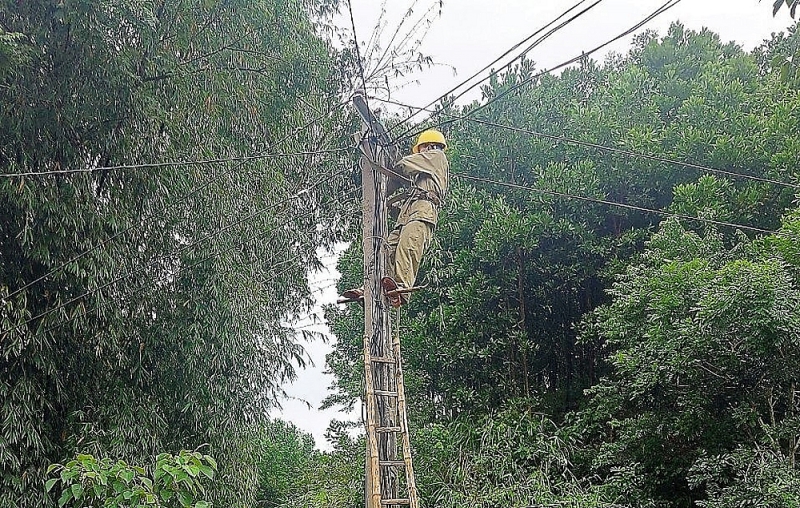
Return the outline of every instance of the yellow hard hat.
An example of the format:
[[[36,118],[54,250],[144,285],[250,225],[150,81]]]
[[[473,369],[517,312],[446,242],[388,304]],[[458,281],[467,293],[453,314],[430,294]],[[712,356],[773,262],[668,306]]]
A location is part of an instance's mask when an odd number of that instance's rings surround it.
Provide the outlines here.
[[[419,145],[426,143],[435,143],[443,145],[445,149],[447,145],[444,135],[439,131],[434,129],[430,129],[425,131],[420,134],[416,143],[412,148],[412,152],[416,154],[419,152]]]

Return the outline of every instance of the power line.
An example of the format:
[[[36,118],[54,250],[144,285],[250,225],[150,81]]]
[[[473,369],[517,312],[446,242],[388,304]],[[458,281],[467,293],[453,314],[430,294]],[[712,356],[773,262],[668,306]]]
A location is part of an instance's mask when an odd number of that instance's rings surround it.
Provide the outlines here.
[[[231,157],[227,158],[218,158],[195,160],[174,161],[151,163],[123,165],[109,166],[102,166],[74,169],[26,172],[20,173],[0,173],[0,177],[14,178],[15,177],[38,176],[64,174],[87,173],[104,170],[123,170],[157,168],[166,167],[176,167],[207,164],[214,164],[232,162],[246,162],[263,159],[295,157],[297,156],[318,155],[338,153],[349,150],[348,148],[341,148],[337,149],[314,151],[306,151],[290,153],[278,153]]]
[[[176,277],[185,270],[191,269],[200,264],[218,257],[255,240],[260,239],[270,234],[279,228],[288,225],[290,221],[287,221],[274,228],[252,236],[243,241],[238,244],[212,254],[189,265],[178,267],[177,271],[169,275]],[[43,333],[45,334],[69,323],[80,317],[84,317],[99,307],[96,306],[91,309],[85,309],[80,313],[76,313],[68,319],[61,321],[46,329]],[[142,291],[160,279],[151,279],[149,283],[128,297],[139,295]],[[298,259],[298,255],[271,266],[273,269]],[[138,274],[142,269],[129,272],[126,276],[112,282],[112,284]],[[96,288],[95,290],[87,293],[82,296],[86,296],[101,288]],[[281,276],[289,270],[285,270],[276,275]],[[346,194],[346,196],[359,190],[358,188]],[[31,319],[19,325],[24,325],[36,318]],[[296,220],[295,215],[290,220]],[[175,255],[174,251],[168,254]],[[347,199],[342,203],[348,203]],[[252,306],[246,310],[252,310]],[[7,330],[12,332],[14,328]],[[7,332],[2,332],[1,335]]]
[[[138,223],[135,223],[84,251],[74,256],[67,261],[57,266],[41,276],[19,288],[3,298],[7,299],[10,298],[29,288],[55,273],[63,269],[67,266],[134,229],[155,216],[165,212],[175,206],[184,202],[192,196],[206,188],[217,181],[229,172],[225,171],[220,175],[215,177],[193,189],[186,195],[176,201],[170,201],[167,206],[154,211],[148,215],[141,218]],[[308,129],[316,124],[318,120],[332,113],[338,108],[344,107],[344,103],[337,103],[333,108],[296,129],[291,133],[275,143],[276,146],[286,141],[292,137]],[[249,161],[243,161],[236,167],[240,167]],[[263,156],[257,155],[249,160],[254,160]]]
[[[773,179],[740,173],[689,162],[653,155],[633,151],[586,141],[579,140],[563,136],[548,134],[533,130],[498,123],[462,115],[457,115],[450,113],[442,113],[443,115],[456,121],[466,121],[530,135],[564,143],[571,144],[618,154],[699,170],[722,175],[729,177],[750,180],[795,189],[800,189],[800,185]],[[414,106],[377,98],[376,99],[406,108],[415,108]]]
[[[389,129],[390,132],[413,118],[419,112],[427,109],[457,90],[492,66],[522,45],[526,43],[535,37],[588,0],[581,0],[562,13],[554,19],[524,39],[513,46],[494,60],[454,87],[441,95],[416,112],[408,116]],[[543,36],[527,47],[516,57],[506,64],[507,65],[521,58],[528,52],[546,39],[554,33],[579,17],[604,0],[595,0],[595,2],[588,7],[555,28]],[[500,68],[462,92],[457,97],[453,98],[453,102],[482,82],[500,72]]]
[[[519,83],[505,90],[489,100],[482,105],[468,112],[468,115],[472,115],[482,110],[512,92],[517,90],[523,86],[544,75],[548,74],[582,60],[622,38],[634,32],[649,22],[656,17],[678,4],[682,0],[668,0],[653,12],[633,26],[611,39],[592,49],[548,69],[535,74],[523,80]],[[395,138],[392,142],[393,144],[413,136],[408,134],[412,130],[408,130]],[[440,114],[442,114],[442,110],[432,112],[431,118],[434,118]],[[443,126],[453,122],[454,121],[446,121],[438,125]]]
[[[234,226],[238,225],[280,205],[284,204],[316,187],[316,186],[329,180],[334,177],[344,173],[350,171],[350,167],[338,172],[333,175],[327,176],[308,187],[296,193],[277,203],[273,203],[249,215],[243,219],[240,219],[190,244],[185,245],[175,251],[171,251],[160,258],[165,259],[169,256],[179,255],[195,245],[215,237]],[[147,267],[132,270],[105,283],[57,305],[38,314],[12,327],[0,332],[0,337],[4,336],[11,332],[36,320],[44,317],[67,306],[110,286],[128,278],[138,274]],[[196,263],[191,266],[195,266],[200,263]]]
[[[365,73],[360,53],[355,22],[352,7],[352,0],[346,0],[347,4],[353,33],[353,42],[355,50],[355,54],[365,96],[367,93],[367,85]],[[368,110],[369,108],[368,102],[367,104]]]
[[[533,192],[550,195],[563,198],[580,200],[588,202],[638,211],[656,214],[668,217],[672,217],[703,222],[718,225],[743,229],[761,233],[771,234],[775,232],[751,226],[704,218],[643,207],[607,200],[597,198],[593,198],[562,192],[542,189],[506,182],[495,181],[490,179],[458,174],[453,174],[453,178],[468,180]]]

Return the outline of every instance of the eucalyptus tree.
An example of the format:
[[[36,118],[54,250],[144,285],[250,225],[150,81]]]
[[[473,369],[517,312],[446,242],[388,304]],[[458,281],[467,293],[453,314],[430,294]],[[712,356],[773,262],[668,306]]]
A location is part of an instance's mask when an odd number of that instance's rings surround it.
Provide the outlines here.
[[[0,430],[0,506],[43,506],[44,471],[49,463],[67,460],[77,451],[145,464],[158,453],[209,444],[221,467],[212,496],[224,506],[251,506],[258,481],[253,434],[280,392],[280,385],[306,357],[286,321],[311,305],[305,272],[317,263],[316,248],[339,240],[347,226],[348,161],[341,151],[348,122],[340,104],[339,72],[333,72],[334,52],[315,32],[306,9],[327,13],[337,3],[285,0],[191,2],[106,0],[49,1],[0,2],[0,253],[0,398],[4,410]]]

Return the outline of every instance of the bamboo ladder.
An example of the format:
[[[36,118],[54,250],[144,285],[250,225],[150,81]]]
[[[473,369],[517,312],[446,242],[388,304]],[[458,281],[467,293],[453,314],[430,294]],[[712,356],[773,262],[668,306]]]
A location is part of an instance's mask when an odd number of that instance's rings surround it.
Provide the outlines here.
[[[396,325],[392,340],[391,356],[372,356],[369,340],[365,340],[364,354],[366,387],[367,421],[367,436],[370,453],[372,478],[371,485],[371,507],[391,507],[408,506],[412,508],[419,508],[418,495],[414,475],[406,410],[406,404],[398,327]],[[397,471],[401,467],[405,472],[405,497],[397,497]],[[385,497],[393,493],[394,497]],[[382,389],[376,388],[377,383]]]

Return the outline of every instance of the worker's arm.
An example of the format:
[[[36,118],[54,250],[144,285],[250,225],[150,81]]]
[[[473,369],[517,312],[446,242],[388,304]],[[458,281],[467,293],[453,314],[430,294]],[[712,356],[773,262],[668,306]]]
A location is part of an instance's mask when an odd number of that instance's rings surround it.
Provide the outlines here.
[[[396,173],[403,175],[409,181],[413,180],[417,174],[422,173],[429,175],[434,175],[441,171],[442,168],[447,166],[447,161],[444,152],[440,150],[432,150],[406,156],[400,159],[395,165],[393,169]]]

